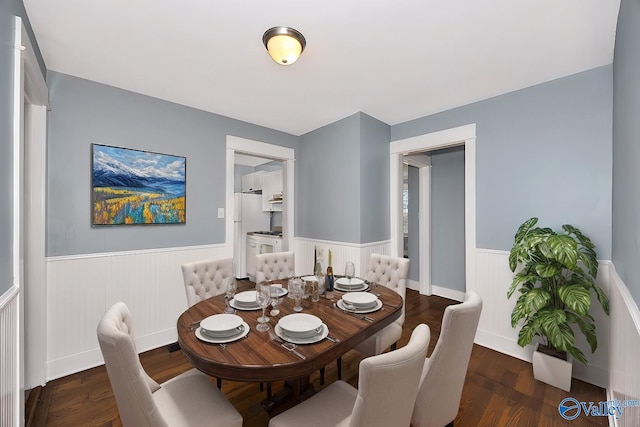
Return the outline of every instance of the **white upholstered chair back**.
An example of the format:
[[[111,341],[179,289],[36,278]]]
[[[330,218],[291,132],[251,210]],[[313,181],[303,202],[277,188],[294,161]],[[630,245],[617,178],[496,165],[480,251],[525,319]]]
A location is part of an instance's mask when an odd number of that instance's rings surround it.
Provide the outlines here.
[[[186,263],[182,265],[182,270],[187,300],[189,307],[205,299],[224,293],[226,290],[223,284],[225,278],[233,276],[233,258],[223,258],[225,259],[199,261]]]
[[[126,305],[119,301],[109,309],[98,325],[97,334],[100,347],[104,358],[107,371],[114,393],[120,417],[124,426],[167,426],[167,424],[157,409],[152,393],[160,388],[159,384],[147,375],[140,362],[133,338],[133,328],[130,314]]]
[[[243,422],[242,417],[214,384],[208,376],[195,369],[189,370],[165,382],[160,385],[146,374],[142,366],[134,344],[132,320],[127,306],[122,302],[118,302],[108,310],[98,325],[97,332],[98,339],[114,394],[122,423],[126,427],[197,427],[202,426],[241,427]]]
[[[479,295],[472,291],[467,291],[464,303],[448,306],[445,310],[440,333],[438,341],[431,356],[425,361],[421,378],[421,385],[414,406],[411,425],[415,427],[436,426],[441,427],[453,422],[457,415],[465,379],[476,332],[482,308],[482,301]]]
[[[405,301],[406,293],[406,283],[409,271],[410,260],[405,258],[401,258],[372,253],[370,257],[369,269],[366,277],[368,281],[383,285],[393,290],[401,296]],[[403,325],[405,316],[405,309],[403,304],[402,314],[400,318],[395,321],[401,326]]]
[[[278,252],[276,253],[256,254],[256,284],[266,280],[279,280],[295,276],[295,259],[293,252]]]
[[[368,427],[409,426],[412,408],[418,391],[420,373],[424,363],[430,339],[430,331],[428,326],[420,323],[413,331],[409,342],[406,346],[394,351],[367,358],[362,360],[359,367],[358,394],[352,413],[350,423],[350,427]]]

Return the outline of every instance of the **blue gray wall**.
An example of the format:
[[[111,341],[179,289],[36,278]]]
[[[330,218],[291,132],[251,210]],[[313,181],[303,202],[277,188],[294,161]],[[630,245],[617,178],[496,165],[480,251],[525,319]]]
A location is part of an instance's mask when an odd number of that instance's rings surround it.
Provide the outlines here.
[[[567,222],[577,226],[594,241],[599,259],[611,259],[612,137],[612,89],[613,67],[609,65],[401,124],[391,127],[391,140],[397,140],[472,123],[477,123],[476,166],[476,180],[477,248],[510,250],[517,227],[529,217],[538,216],[542,225],[556,228]]]
[[[225,206],[225,177],[226,135],[231,135],[297,149],[298,137],[247,123],[55,72],[49,72],[49,81],[51,110],[49,118],[47,241],[47,256],[53,256],[220,243],[225,241],[225,224],[223,219],[217,219],[216,209]],[[177,155],[186,157],[187,189],[186,225],[91,226],[90,182],[91,142]]]
[[[1,0],[0,5],[0,296],[13,285],[13,148],[13,80],[14,52],[15,16],[21,17],[33,45],[42,70],[44,70],[44,63],[42,59],[22,2],[18,0]]]
[[[465,264],[465,154],[463,146],[431,152],[431,175],[431,281],[433,285],[463,292],[466,292]]]
[[[389,239],[389,210],[380,206],[388,206],[389,194],[389,148],[390,126],[364,113],[358,113],[301,136],[296,169],[296,236],[353,243],[366,243]]]
[[[636,0],[622,0],[618,20],[613,71],[613,92],[614,96],[613,115],[613,242],[612,259],[617,271],[635,299],[636,303],[640,305],[640,177],[640,144],[637,139],[640,134],[640,3]]]

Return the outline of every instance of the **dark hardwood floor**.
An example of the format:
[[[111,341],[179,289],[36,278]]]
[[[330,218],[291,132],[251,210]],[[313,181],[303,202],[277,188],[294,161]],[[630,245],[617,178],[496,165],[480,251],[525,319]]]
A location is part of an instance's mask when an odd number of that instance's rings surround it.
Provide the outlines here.
[[[558,403],[566,397],[573,397],[579,401],[598,402],[606,400],[605,389],[574,379],[572,383],[572,391],[569,393],[533,380],[531,364],[474,344],[458,415],[454,425],[461,426],[578,426],[608,425],[608,419],[603,417],[587,417],[583,414],[575,420],[565,421],[558,413]],[[32,390],[27,403],[27,426],[122,426],[104,365],[49,382],[44,388]],[[407,342],[413,328],[420,323],[427,323],[431,329],[430,355],[439,335],[443,313],[446,306],[455,302],[444,298],[420,296],[416,291],[407,291],[406,319],[400,347]],[[262,409],[261,402],[265,395],[256,383],[243,383],[224,381],[221,390],[244,417],[244,427],[262,427],[268,424],[269,415]],[[161,383],[191,368],[179,351],[170,352],[163,347],[141,354],[141,361],[148,374]],[[350,351],[343,358],[343,380],[357,386],[358,363],[362,359],[358,352]],[[336,364],[326,367],[326,385],[336,380]],[[317,391],[322,388],[317,372],[311,379]],[[274,383],[273,388],[276,393],[282,384]],[[283,405],[275,414],[291,406]]]

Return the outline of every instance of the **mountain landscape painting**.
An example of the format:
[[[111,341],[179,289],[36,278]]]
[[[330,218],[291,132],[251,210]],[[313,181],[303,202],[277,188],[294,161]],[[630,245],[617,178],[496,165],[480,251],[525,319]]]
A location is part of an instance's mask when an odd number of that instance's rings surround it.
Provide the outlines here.
[[[93,225],[146,224],[184,224],[186,216],[186,158],[176,156],[96,144],[92,144],[92,187]]]

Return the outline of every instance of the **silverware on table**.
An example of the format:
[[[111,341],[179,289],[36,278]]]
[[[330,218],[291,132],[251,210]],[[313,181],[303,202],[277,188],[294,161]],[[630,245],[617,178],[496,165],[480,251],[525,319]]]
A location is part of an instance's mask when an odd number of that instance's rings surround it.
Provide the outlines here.
[[[300,353],[296,350],[297,346],[296,344],[290,343],[285,341],[277,335],[271,331],[268,331],[269,335],[272,340],[277,342],[280,343],[281,347],[297,356],[303,360],[307,357]]]

